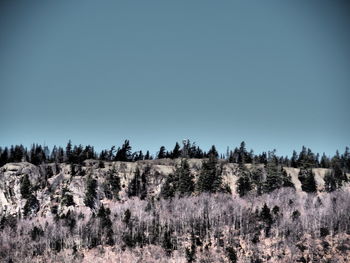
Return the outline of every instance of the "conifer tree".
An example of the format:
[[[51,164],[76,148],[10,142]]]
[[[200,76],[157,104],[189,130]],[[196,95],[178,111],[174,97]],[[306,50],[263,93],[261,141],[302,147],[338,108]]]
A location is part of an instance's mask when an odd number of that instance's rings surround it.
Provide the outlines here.
[[[198,179],[196,189],[197,187],[197,191],[202,192],[216,192],[221,189],[222,180],[221,169],[218,169],[217,165],[218,163],[216,156],[211,154],[208,161],[204,161],[202,165],[202,168]]]
[[[176,142],[175,146],[171,154],[171,158],[174,159],[179,158],[181,155],[181,150],[180,146],[178,142]]]
[[[252,183],[250,178],[250,174],[249,172],[244,165],[245,164],[239,164],[239,177],[237,181],[237,193],[238,193],[240,197],[242,197],[252,190]]]
[[[69,140],[66,147],[66,158],[67,162],[71,162],[72,160],[72,145],[71,140]]]
[[[174,197],[177,192],[180,196],[191,195],[194,190],[195,186],[193,181],[193,177],[191,174],[188,162],[185,158],[176,169],[174,173],[175,174],[170,174],[166,179],[165,183],[163,185],[161,192],[161,196],[166,199],[168,199]]]
[[[132,160],[131,148],[129,140],[125,140],[124,143],[121,148],[118,148],[118,150],[116,154],[115,159],[117,161],[122,161],[127,162]]]
[[[220,157],[219,156],[219,155],[216,149],[215,145],[212,145],[212,146],[208,152],[208,156],[214,156],[216,158]]]
[[[195,184],[194,186],[193,177],[191,174],[188,161],[185,158],[183,161],[182,159],[180,166],[176,169],[175,173],[175,177],[178,177],[178,191],[180,194],[180,196],[189,195],[191,195],[194,190]]]
[[[174,197],[175,196],[176,188],[175,184],[174,175],[172,174],[170,174],[166,179],[162,187],[160,195],[165,199],[170,199]]]
[[[146,160],[150,160],[151,159],[149,151],[147,150],[146,154],[144,158]]]
[[[121,189],[120,177],[118,176],[116,171],[114,167],[113,168],[111,171],[109,171],[107,175],[105,188],[104,190],[107,197],[111,199],[114,198],[118,200],[119,198],[119,193]]]
[[[32,192],[32,189],[31,184],[29,178],[27,174],[26,174],[21,178],[20,190],[22,197],[26,199],[29,198]]]
[[[128,186],[128,192],[127,190],[128,196],[129,197],[138,196],[140,192],[141,186],[141,173],[139,168],[137,167],[133,177]]]
[[[330,161],[329,159],[325,154],[324,152],[323,155],[322,154],[320,164],[321,168],[330,168]]]
[[[166,158],[166,150],[164,146],[161,146],[157,156],[158,159],[161,159]]]
[[[97,190],[96,192],[97,184],[97,180],[91,177],[93,176],[89,175],[88,174],[87,180],[87,184],[84,201],[84,204],[92,209],[95,207],[95,200],[97,196]]]
[[[127,192],[129,197],[137,196],[141,199],[145,199],[147,195],[147,175],[148,175],[150,171],[150,167],[146,167],[145,171],[141,174],[140,170],[137,166],[136,172],[135,170],[134,176],[130,182],[128,186],[128,190]]]
[[[298,164],[297,162],[298,160],[298,156],[296,151],[294,149],[293,152],[291,159],[291,167],[296,168],[297,168]]]
[[[268,163],[267,161],[266,170],[267,174],[266,176],[266,180],[264,183],[263,189],[265,193],[269,193],[273,191],[282,187],[294,187],[293,183],[292,183],[291,179],[283,169],[278,163],[278,159],[275,155],[275,151],[271,151],[273,152],[269,152]]]
[[[311,169],[300,169],[299,175],[298,177],[301,182],[302,186],[302,190],[309,193],[313,193],[317,192],[317,187],[314,175]]]
[[[327,172],[324,178],[325,184],[325,190],[328,192],[332,192],[336,190],[337,188],[337,183],[335,177],[334,179],[334,174],[331,172]]]

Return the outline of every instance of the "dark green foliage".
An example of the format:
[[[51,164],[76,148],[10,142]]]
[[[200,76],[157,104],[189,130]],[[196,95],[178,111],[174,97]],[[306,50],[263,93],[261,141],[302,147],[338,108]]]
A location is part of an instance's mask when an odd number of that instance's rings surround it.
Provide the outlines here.
[[[219,156],[218,152],[217,151],[215,146],[213,144],[212,146],[208,152],[208,156],[215,156],[213,157],[218,158]]]
[[[186,257],[188,263],[195,262],[196,258],[196,239],[193,230],[191,232],[191,246],[189,249],[188,247],[185,249]]]
[[[189,195],[194,191],[194,186],[193,177],[191,174],[188,162],[186,161],[188,160],[183,160],[178,168],[175,172],[175,177],[178,177],[178,189],[177,189],[180,194],[180,196]]]
[[[214,155],[210,155],[208,161],[204,161],[202,165],[202,168],[197,182],[196,189],[199,192],[208,192],[213,193],[218,191],[221,190],[222,186],[222,178],[221,171],[222,170],[217,167],[218,163],[217,159]]]
[[[30,232],[31,239],[34,241],[37,241],[40,237],[44,235],[44,232],[40,227],[34,226],[32,230]]]
[[[98,211],[97,216],[100,218],[101,222],[100,221],[102,230],[103,229],[106,228],[110,228],[112,226],[112,222],[109,217],[110,215],[110,210],[108,207],[106,210],[102,204]]]
[[[294,210],[296,211],[293,211],[292,216],[293,221],[297,220],[298,218],[299,220],[300,215],[301,215],[299,211],[298,210]]]
[[[53,205],[50,210],[52,214],[56,215],[58,212],[58,206],[57,205]]]
[[[271,214],[270,209],[265,203],[260,214],[260,217],[263,222],[264,222],[265,228],[265,234],[268,238],[270,232],[271,226],[273,222],[273,219]]]
[[[322,228],[321,226],[320,231],[320,236],[323,237],[327,237],[325,236],[329,235],[329,229],[324,227]]]
[[[87,178],[87,184],[84,201],[84,204],[92,209],[94,208],[95,204],[95,200],[97,196],[96,187],[97,189],[97,180],[91,177],[91,175],[90,174]]]
[[[238,157],[238,163],[243,164],[249,162],[247,159],[249,158],[248,155],[248,153],[245,146],[245,142],[243,140],[240,145]]]
[[[321,158],[320,165],[321,168],[330,168],[331,164],[330,160],[329,159],[325,154],[324,152]]]
[[[160,195],[165,199],[169,199],[174,197],[175,196],[176,188],[174,176],[175,175],[171,174],[166,178],[165,182],[162,187]]]
[[[260,214],[260,216],[263,222],[265,222],[265,223],[270,225],[271,223],[272,225],[272,216],[270,210],[270,209],[267,205],[266,203],[265,203]]]
[[[38,212],[40,208],[39,202],[36,197],[32,194],[31,193],[27,200],[23,209],[23,213],[25,217],[33,213],[35,213],[34,214]]]
[[[278,160],[276,156],[275,155],[275,151],[271,151],[273,152],[269,152],[268,163],[267,161],[266,170],[267,174],[266,176],[266,180],[264,183],[263,188],[263,192],[268,193],[272,192],[273,191],[282,187],[293,187],[294,189],[294,185],[291,180],[291,177],[287,175],[286,170],[285,172],[281,166],[282,165],[278,165]]]
[[[63,220],[64,223],[62,224],[67,227],[68,227],[71,232],[72,232],[74,228],[76,225],[76,219],[74,214],[69,210],[68,211],[66,214],[62,214],[60,218],[59,219]]]
[[[66,147],[66,159],[68,163],[71,163],[73,161],[72,154],[72,145],[71,140],[69,140]]]
[[[39,165],[44,162],[46,161],[46,157],[45,152],[42,147],[41,145],[33,144],[31,149],[30,152],[30,162],[35,165]],[[22,160],[17,160],[20,161]]]
[[[344,173],[337,161],[333,166],[333,170],[332,168],[331,172],[327,172],[324,178],[325,184],[325,189],[327,192],[331,192],[336,190],[340,188],[344,185],[344,183],[348,182],[348,179],[345,172]]]
[[[145,156],[144,159],[144,160],[148,160],[152,159],[150,155],[149,151],[147,151]]]
[[[105,168],[105,167],[104,163],[101,159],[98,164],[98,168],[102,168],[100,169],[104,168]]]
[[[127,225],[131,224],[130,223],[131,217],[131,213],[129,209],[127,209],[124,213],[123,222]]]
[[[161,159],[166,158],[166,150],[164,146],[161,146],[157,156],[158,159]]]
[[[193,177],[191,174],[188,162],[185,158],[176,169],[175,172],[167,177],[161,191],[161,196],[166,199],[174,197],[175,193],[179,193],[180,196],[190,195],[193,193],[194,189],[195,186],[193,181]]]
[[[291,161],[291,167],[296,168],[298,167],[298,155],[296,151],[294,149],[292,154]]]
[[[237,261],[237,256],[236,252],[233,247],[227,247],[226,250],[227,256],[231,263],[236,263]]]
[[[49,164],[46,168],[46,174],[47,178],[51,178],[54,174],[51,166]]]
[[[72,176],[75,176],[76,175],[75,166],[72,162],[70,165],[70,172]]]
[[[324,178],[325,184],[325,189],[327,192],[331,192],[335,191],[338,187],[337,182],[335,178],[333,173],[331,172],[327,172]]]
[[[27,174],[25,174],[21,179],[20,190],[22,197],[26,199],[29,198],[32,192],[32,187],[29,178]]]
[[[70,206],[74,206],[75,204],[74,199],[73,201],[73,196],[71,195],[67,189],[63,189],[61,204],[67,206],[67,207]]]
[[[281,209],[277,206],[274,206],[272,210],[272,212],[274,215],[278,215],[278,214],[280,210]]]
[[[124,143],[121,148],[118,148],[115,158],[115,161],[122,161],[127,162],[132,161],[132,157],[131,148],[129,140],[125,140]]]
[[[162,240],[161,245],[165,251],[167,255],[170,255],[174,249],[174,247],[172,237],[172,229],[165,225],[165,230],[163,232],[163,236]]]
[[[179,158],[181,155],[181,150],[180,146],[178,142],[176,142],[175,146],[172,152],[171,153],[171,158],[174,159]]]
[[[239,177],[237,181],[237,191],[240,197],[242,197],[252,190],[252,183],[250,178],[250,174],[249,172],[243,164],[240,164],[239,167]]]
[[[308,169],[313,167],[317,167],[318,162],[316,156],[311,150],[312,149],[307,148],[304,146],[303,146],[298,158],[297,162],[297,166],[304,169]]]
[[[129,230],[125,232],[124,232],[122,236],[122,241],[124,242],[125,246],[129,247],[130,248],[134,247],[136,245],[133,239],[133,236],[131,231]]]
[[[196,258],[195,257],[195,250],[193,250],[190,248],[186,248],[185,251],[186,255],[186,259],[188,263],[190,263],[194,262]]]
[[[229,162],[234,163],[244,164],[245,163],[251,163],[253,158],[253,152],[248,152],[246,149],[245,143],[246,142],[242,141],[239,148],[235,148],[233,152],[231,151],[229,155]],[[264,163],[264,159],[266,159],[266,156],[263,155],[266,153],[262,153],[264,154],[262,155],[255,160],[257,160],[262,163]]]
[[[105,241],[107,245],[114,245],[113,234],[112,226],[112,222],[110,218],[110,210],[109,208],[105,209],[103,205],[99,208],[97,215],[100,219],[100,227],[103,233],[104,237],[106,241]]]
[[[113,168],[112,170],[108,172],[105,185],[104,186],[104,190],[105,194],[108,199],[113,199],[113,198],[118,200],[119,198],[119,193],[121,189],[121,185],[119,176],[117,174],[116,170]]]
[[[313,193],[317,192],[317,187],[313,172],[312,171],[311,169],[300,169],[300,171],[298,177],[301,182],[302,186],[302,190],[308,193]]]
[[[50,246],[52,250],[58,253],[60,252],[63,246],[62,242],[63,244],[62,240],[55,240],[50,242]]]
[[[15,228],[17,224],[17,220],[16,216],[12,215],[9,215],[5,216],[5,215],[1,217],[0,224],[0,230],[2,230],[7,226],[11,228],[12,229],[14,229]]]
[[[9,155],[8,148],[6,147],[2,150],[0,146],[0,167],[1,167],[8,162],[9,162]]]
[[[148,167],[146,167],[145,171],[141,174],[140,170],[138,167],[136,170],[134,176],[130,182],[128,186],[128,192],[127,192],[129,197],[137,196],[138,197],[141,199],[145,199],[147,195],[147,174],[148,176],[150,172],[150,168]]]

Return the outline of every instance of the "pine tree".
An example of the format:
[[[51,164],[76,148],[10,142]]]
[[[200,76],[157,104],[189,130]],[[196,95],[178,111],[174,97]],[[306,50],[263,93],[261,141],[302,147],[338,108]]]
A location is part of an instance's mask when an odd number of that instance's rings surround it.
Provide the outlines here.
[[[146,160],[150,160],[151,159],[149,151],[147,150],[146,154],[144,158]]]
[[[71,140],[69,140],[66,147],[66,158],[67,162],[70,162],[68,163],[72,162],[72,145]]]
[[[332,192],[336,190],[337,188],[337,183],[335,177],[334,179],[334,174],[331,172],[327,172],[325,175],[324,179],[325,183],[325,190],[328,192]]]
[[[246,163],[247,161],[247,151],[245,146],[245,142],[243,140],[240,145],[238,157],[238,163]]]
[[[238,193],[240,197],[242,197],[252,190],[252,183],[250,178],[250,174],[249,172],[244,165],[245,164],[239,164],[239,177],[237,181],[237,193]]]
[[[111,171],[109,171],[107,175],[105,188],[104,190],[107,197],[111,199],[114,198],[118,200],[119,198],[119,193],[121,189],[120,177],[116,174],[116,171],[114,167],[113,168]]]
[[[0,158],[0,167],[1,167],[9,161],[8,158],[9,160],[9,156],[8,149],[6,146],[2,152],[1,151]]]
[[[165,199],[170,199],[174,197],[175,195],[176,189],[176,185],[173,177],[175,176],[173,174],[169,174],[171,175],[168,175],[161,189],[161,191],[160,195]]]
[[[141,173],[139,168],[137,167],[133,177],[128,186],[128,192],[127,190],[128,196],[128,197],[139,196],[141,187]]]
[[[278,159],[275,155],[275,151],[271,151],[273,152],[269,152],[268,163],[267,161],[266,170],[267,173],[266,180],[264,183],[263,190],[265,193],[269,193],[273,191],[282,187],[294,187],[294,186],[291,180],[291,177],[287,175],[287,174],[283,169],[278,163]]]
[[[181,155],[181,150],[180,146],[178,142],[176,142],[175,146],[171,154],[171,158],[174,159],[179,158]]]
[[[39,201],[37,199],[33,194],[30,194],[29,197],[28,197],[24,207],[23,208],[23,213],[25,217],[32,213],[37,213],[39,211],[40,207]]]
[[[298,158],[297,152],[294,150],[293,149],[293,153],[291,159],[291,167],[297,168],[298,164],[297,162]]]
[[[132,160],[131,148],[129,140],[125,140],[124,143],[121,148],[118,148],[118,150],[116,154],[115,159],[117,161],[122,161],[127,162]]]
[[[26,174],[22,177],[20,186],[20,190],[22,197],[23,198],[28,199],[30,196],[32,192],[32,189],[31,184],[29,178],[27,174]]]
[[[300,169],[299,175],[298,177],[301,182],[302,186],[302,190],[309,193],[313,193],[317,192],[317,187],[313,172],[312,171],[311,169]]]
[[[166,150],[164,146],[161,146],[157,156],[158,159],[161,159],[166,158]]]
[[[176,169],[175,173],[175,177],[178,177],[178,184],[177,189],[181,197],[182,196],[187,195],[191,195],[194,190],[195,184],[194,186],[193,177],[191,174],[188,161],[185,158],[183,161],[182,159],[180,166]]]
[[[222,179],[221,171],[217,166],[218,162],[216,156],[214,155],[210,155],[208,161],[204,161],[202,165],[202,168],[198,179],[196,189],[197,187],[197,191],[202,192],[216,192],[221,189]]]
[[[130,182],[128,186],[128,190],[127,192],[129,197],[137,196],[141,199],[145,199],[147,196],[147,176],[149,173],[150,172],[150,168],[148,167],[146,167],[144,172],[141,174],[140,170],[137,166],[134,176]]]
[[[194,187],[193,177],[191,174],[188,162],[185,158],[176,169],[174,173],[175,174],[170,174],[166,179],[165,183],[163,184],[161,192],[161,196],[166,199],[168,199],[174,197],[177,192],[180,196],[191,195],[194,190],[195,186]]]
[[[212,146],[208,152],[208,156],[214,156],[216,158],[220,157],[219,156],[219,155],[216,149],[215,145],[212,145]]]
[[[95,204],[95,200],[97,196],[97,190],[96,192],[97,186],[97,180],[91,177],[91,175],[88,175],[87,180],[87,184],[84,201],[84,204],[92,209],[94,208]]]

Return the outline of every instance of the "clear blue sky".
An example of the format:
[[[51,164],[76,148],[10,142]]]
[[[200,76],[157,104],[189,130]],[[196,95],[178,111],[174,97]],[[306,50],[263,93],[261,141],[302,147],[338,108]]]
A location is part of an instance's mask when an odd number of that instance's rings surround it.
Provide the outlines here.
[[[257,152],[276,148],[278,154],[286,155],[305,144],[317,152],[333,154],[337,148],[342,152],[350,142],[349,100],[350,96],[350,36],[349,5],[344,1],[187,1],[15,1],[1,1],[0,11],[0,146],[22,143],[27,146],[33,142],[64,146],[69,138],[76,144],[91,144],[100,149],[121,144],[124,139],[130,139],[133,150],[148,149],[154,154],[162,144],[169,149],[184,138],[194,141],[205,150],[214,143],[222,153],[227,147],[234,148],[243,140]]]

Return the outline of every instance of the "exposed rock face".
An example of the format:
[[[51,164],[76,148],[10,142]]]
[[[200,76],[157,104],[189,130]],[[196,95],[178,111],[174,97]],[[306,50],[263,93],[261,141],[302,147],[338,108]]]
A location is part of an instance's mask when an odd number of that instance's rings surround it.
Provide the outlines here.
[[[93,160],[86,160],[80,169],[84,172],[84,176],[72,175],[71,166],[68,164],[50,164],[38,166],[25,162],[19,163],[9,163],[0,168],[0,214],[15,214],[23,210],[25,203],[20,192],[20,182],[24,175],[27,174],[32,185],[36,189],[35,193],[40,204],[40,213],[43,215],[49,212],[48,208],[52,203],[55,198],[60,198],[63,188],[68,189],[73,198],[76,205],[80,206],[84,206],[84,197],[86,189],[86,175],[89,174],[98,181],[97,196],[102,203],[105,198],[103,191],[103,186],[108,172],[114,169],[121,180],[122,189],[120,193],[120,198],[124,201],[127,197],[126,190],[131,179],[132,179],[137,168],[143,171],[150,166],[150,172],[147,177],[148,191],[148,195],[156,197],[159,195],[162,185],[169,174],[173,173],[176,165],[181,161],[179,160],[160,159],[162,160],[131,162],[104,162],[104,168],[98,168],[99,161]],[[236,195],[236,185],[238,168],[236,164],[229,163],[225,163],[222,170],[223,178],[223,182],[229,186],[233,195]],[[317,168],[313,170],[318,187],[321,192],[324,188],[324,177],[328,169]],[[301,184],[298,178],[299,169],[287,167],[284,168],[291,177],[297,191],[301,191]],[[202,164],[202,159],[190,159],[189,162],[192,174],[197,178]],[[54,175],[45,182],[48,166],[50,167]],[[247,164],[248,168],[252,165]]]
[[[329,193],[324,192],[324,179],[327,169],[313,169],[319,193],[309,195],[301,190],[301,183],[298,178],[299,169],[284,167],[296,188],[284,188],[262,196],[249,195],[241,199],[236,192],[236,183],[238,178],[239,168],[236,164],[221,162],[223,183],[231,188],[231,195],[221,193],[213,195],[203,194],[166,201],[159,198],[161,189],[167,177],[173,173],[180,160],[163,159],[159,160],[132,162],[101,162],[94,160],[86,160],[83,165],[57,164],[45,164],[38,166],[27,163],[9,163],[0,168],[0,260],[20,262],[189,262],[189,254],[194,252],[196,262],[349,262],[350,252],[350,224],[348,223],[350,207],[350,189],[347,185],[340,191]],[[127,189],[138,168],[147,178],[147,198],[143,200],[128,197]],[[118,198],[108,198],[105,192],[108,176],[112,172],[119,177],[121,188]],[[24,177],[29,178],[33,199],[39,203],[39,210],[32,212],[27,198],[22,197],[21,184]],[[85,205],[88,177],[97,181],[95,207],[91,209]],[[191,172],[197,181],[202,164],[202,160],[192,158],[189,162]],[[268,216],[262,217],[262,208],[266,203],[269,208]],[[100,212],[101,207],[108,209],[104,212]],[[66,194],[72,198],[65,201]],[[28,216],[24,216],[25,210],[29,211]],[[253,169],[252,165],[247,165],[247,169]],[[127,210],[131,216],[127,220]],[[193,243],[196,248],[192,251]]]

